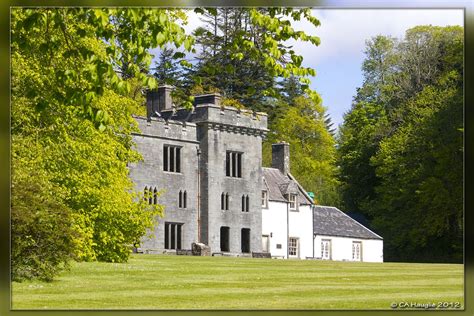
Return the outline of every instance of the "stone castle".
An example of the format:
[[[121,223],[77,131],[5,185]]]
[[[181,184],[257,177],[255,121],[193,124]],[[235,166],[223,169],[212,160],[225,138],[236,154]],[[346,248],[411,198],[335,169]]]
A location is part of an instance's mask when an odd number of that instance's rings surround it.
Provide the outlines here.
[[[165,217],[159,219],[159,223],[155,228],[154,238],[148,238],[142,241],[141,248],[147,252],[160,252],[179,249],[190,249],[193,242],[200,242],[209,246],[212,252],[250,253],[262,251],[262,217],[261,210],[262,172],[262,140],[267,131],[267,117],[265,113],[258,113],[221,106],[221,98],[219,94],[196,95],[193,109],[174,108],[171,96],[172,86],[161,86],[155,91],[150,91],[147,95],[147,117],[135,117],[142,132],[133,135],[136,148],[143,156],[143,162],[130,165],[130,175],[137,189],[155,193],[163,189],[159,197],[150,198],[150,203],[158,203],[165,206]]]
[[[197,95],[192,109],[174,107],[171,96],[172,86],[163,86],[147,94],[147,117],[135,117],[141,131],[132,135],[136,148],[143,156],[143,161],[129,165],[130,176],[138,189],[147,193],[147,203],[164,205],[165,213],[151,233],[141,241],[139,252],[189,254],[194,243],[204,244],[205,252],[211,254],[283,258],[383,262],[383,238],[376,234],[334,207],[315,205],[311,196],[290,173],[290,147],[287,143],[272,144],[272,168],[262,168],[262,141],[268,131],[266,114],[222,106],[220,94]]]

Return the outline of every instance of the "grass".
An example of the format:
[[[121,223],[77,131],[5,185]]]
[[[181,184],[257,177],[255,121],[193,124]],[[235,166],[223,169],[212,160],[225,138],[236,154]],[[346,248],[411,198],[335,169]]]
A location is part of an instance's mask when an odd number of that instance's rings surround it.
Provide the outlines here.
[[[371,263],[262,259],[222,257],[207,257],[148,255],[132,255],[128,263],[73,263],[71,270],[63,273],[52,283],[36,282],[12,283],[12,309],[389,309],[392,302],[426,303],[459,302],[464,307],[463,266],[454,264]]]

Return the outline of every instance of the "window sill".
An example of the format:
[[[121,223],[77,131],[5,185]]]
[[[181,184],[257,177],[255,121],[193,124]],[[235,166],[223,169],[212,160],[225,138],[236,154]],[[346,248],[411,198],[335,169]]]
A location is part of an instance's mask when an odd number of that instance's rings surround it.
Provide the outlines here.
[[[163,173],[167,174],[182,175],[184,174],[181,172],[177,172],[167,171],[163,171]]]

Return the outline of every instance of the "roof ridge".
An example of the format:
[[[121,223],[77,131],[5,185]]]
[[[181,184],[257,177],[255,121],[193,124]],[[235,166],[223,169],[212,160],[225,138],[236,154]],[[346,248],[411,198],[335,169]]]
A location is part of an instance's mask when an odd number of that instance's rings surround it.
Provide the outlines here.
[[[289,178],[295,182],[300,190],[301,190],[307,199],[309,200],[311,204],[314,204],[314,200],[308,195],[306,191],[299,183],[293,175],[289,172],[288,173]]]

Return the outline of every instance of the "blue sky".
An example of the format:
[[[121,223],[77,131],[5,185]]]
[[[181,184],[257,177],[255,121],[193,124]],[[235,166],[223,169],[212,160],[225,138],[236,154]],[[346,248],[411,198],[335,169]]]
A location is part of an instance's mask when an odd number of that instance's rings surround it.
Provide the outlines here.
[[[316,69],[316,77],[313,77],[311,87],[321,95],[323,103],[336,127],[343,122],[343,114],[349,110],[357,88],[361,86],[363,80],[361,67],[364,57],[365,41],[376,35],[388,35],[398,38],[402,38],[406,30],[417,25],[434,25],[438,26],[455,25],[464,26],[464,11],[460,9],[314,9],[312,14],[320,20],[321,25],[316,28],[308,23],[296,22],[294,28],[320,37],[322,43],[317,47],[307,43],[294,42],[294,50],[304,56],[303,65]],[[189,16],[189,22],[185,29],[189,32],[200,23],[199,18],[192,12]],[[158,56],[158,50],[152,50],[152,53]]]
[[[322,95],[323,104],[327,109],[336,127],[343,122],[343,114],[350,109],[352,98],[356,94],[356,89],[362,85],[363,79],[361,68],[364,57],[365,41],[376,35],[388,35],[402,39],[406,30],[417,25],[425,25],[429,24],[438,26],[455,25],[464,25],[463,9],[319,9],[313,11],[313,15],[320,20],[321,26],[317,28],[312,28],[311,33],[321,37],[321,44],[317,47],[309,47],[309,45],[299,45],[300,52],[304,57],[304,64],[316,69],[317,75],[312,81],[312,88]],[[309,28],[306,25],[302,25],[303,29]]]

